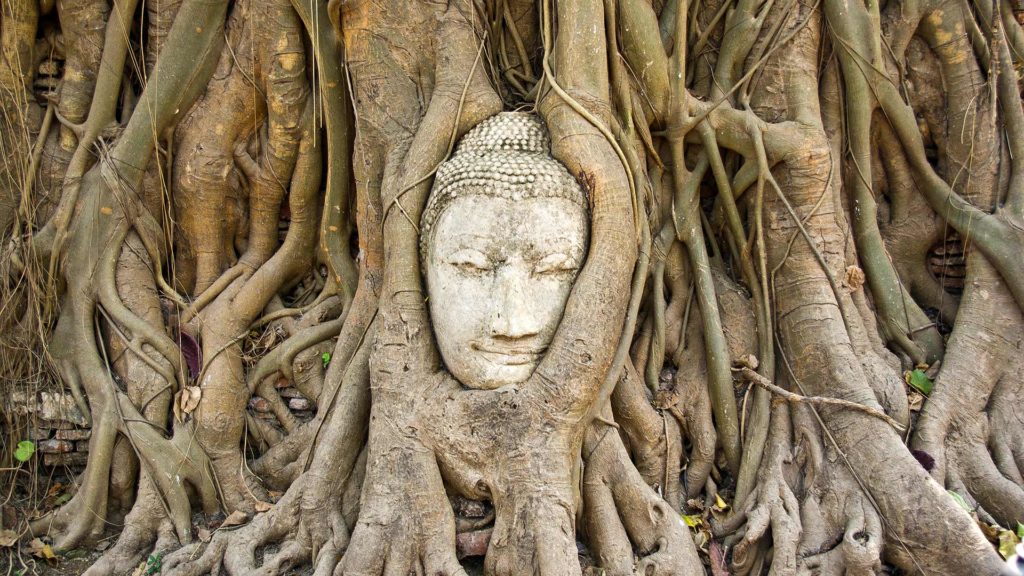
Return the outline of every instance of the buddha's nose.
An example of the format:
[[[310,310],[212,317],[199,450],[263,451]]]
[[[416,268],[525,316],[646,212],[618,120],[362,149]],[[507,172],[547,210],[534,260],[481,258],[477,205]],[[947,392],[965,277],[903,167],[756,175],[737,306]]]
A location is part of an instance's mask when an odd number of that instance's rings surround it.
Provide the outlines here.
[[[529,272],[513,270],[510,266],[499,270],[496,278],[494,298],[492,302],[491,335],[498,338],[519,339],[533,336],[539,333],[539,322],[531,306],[531,300],[527,294],[526,283]]]

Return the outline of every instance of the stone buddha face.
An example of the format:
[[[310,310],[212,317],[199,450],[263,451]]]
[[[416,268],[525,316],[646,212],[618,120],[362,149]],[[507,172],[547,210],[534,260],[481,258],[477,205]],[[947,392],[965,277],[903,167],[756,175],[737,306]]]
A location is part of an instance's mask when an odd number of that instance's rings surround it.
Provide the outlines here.
[[[534,115],[505,112],[484,122],[468,134],[454,157],[439,169],[433,192],[424,215],[421,252],[427,282],[430,312],[437,342],[446,367],[467,388],[490,389],[527,380],[539,364],[556,331],[575,278],[584,261],[590,222],[584,192],[560,163],[550,157],[543,125]]]

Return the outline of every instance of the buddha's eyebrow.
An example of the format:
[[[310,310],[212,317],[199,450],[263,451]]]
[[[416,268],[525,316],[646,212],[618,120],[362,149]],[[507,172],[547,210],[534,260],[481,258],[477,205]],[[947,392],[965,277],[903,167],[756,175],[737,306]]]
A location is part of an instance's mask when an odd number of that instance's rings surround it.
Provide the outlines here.
[[[494,242],[494,234],[486,234],[466,232],[457,234],[451,237],[453,242],[463,246],[468,245],[478,246],[481,243],[487,243],[489,244]]]
[[[537,257],[542,257],[558,253],[564,253],[568,256],[574,255],[574,252],[581,251],[584,247],[583,243],[573,238],[562,236],[554,236],[556,237],[545,238],[543,244],[531,246],[526,251],[531,255]]]

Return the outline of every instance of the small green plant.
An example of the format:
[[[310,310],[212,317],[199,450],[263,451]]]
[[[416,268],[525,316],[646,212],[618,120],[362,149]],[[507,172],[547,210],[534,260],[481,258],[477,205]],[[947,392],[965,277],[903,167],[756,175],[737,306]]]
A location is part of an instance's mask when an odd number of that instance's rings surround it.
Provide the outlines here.
[[[14,458],[20,462],[25,462],[29,460],[35,452],[36,448],[34,443],[29,440],[23,440],[17,444],[14,454]]]
[[[157,574],[159,574],[162,568],[162,553],[150,554],[146,561],[146,570],[145,572],[146,576],[151,576]]]
[[[324,352],[321,356],[322,363],[325,370],[328,366],[330,362],[332,357],[330,352]]]

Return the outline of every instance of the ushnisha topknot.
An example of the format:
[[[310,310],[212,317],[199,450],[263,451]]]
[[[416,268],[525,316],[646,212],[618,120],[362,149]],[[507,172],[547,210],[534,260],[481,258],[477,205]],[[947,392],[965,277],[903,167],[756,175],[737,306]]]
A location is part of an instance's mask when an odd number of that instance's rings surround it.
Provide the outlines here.
[[[537,114],[523,112],[502,112],[479,123],[461,139],[452,157],[440,165],[436,173],[434,183],[420,222],[420,240],[421,256],[425,257],[432,228],[438,218],[452,201],[461,196],[475,195],[497,197],[515,201],[538,197],[568,199],[587,209],[588,201],[584,189],[560,162],[551,156],[549,135],[543,123]]]

